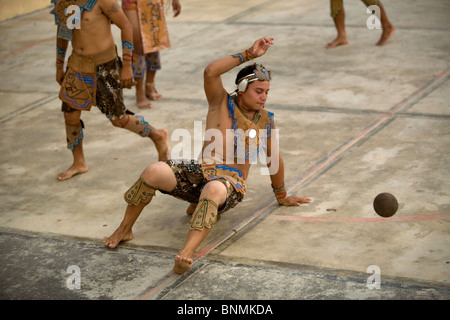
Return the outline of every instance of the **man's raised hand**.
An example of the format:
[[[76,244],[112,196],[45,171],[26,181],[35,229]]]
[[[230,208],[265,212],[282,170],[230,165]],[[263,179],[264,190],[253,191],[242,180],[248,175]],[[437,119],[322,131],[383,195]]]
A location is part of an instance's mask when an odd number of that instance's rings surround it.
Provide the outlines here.
[[[259,57],[265,54],[269,47],[273,45],[274,41],[273,43],[274,38],[262,38],[255,41],[251,49],[251,54],[255,57],[253,58]]]

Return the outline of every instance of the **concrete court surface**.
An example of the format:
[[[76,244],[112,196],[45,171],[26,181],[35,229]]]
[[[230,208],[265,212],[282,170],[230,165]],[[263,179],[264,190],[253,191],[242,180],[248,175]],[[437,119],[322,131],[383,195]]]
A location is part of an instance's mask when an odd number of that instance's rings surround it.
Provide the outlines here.
[[[145,166],[157,160],[156,151],[151,142],[112,126],[96,108],[82,116],[86,126],[84,148],[90,171],[61,183],[55,177],[71,164],[72,158],[65,145],[65,132],[55,76],[54,59],[56,27],[46,9],[0,23],[0,100],[0,227],[0,298],[6,300],[38,299],[253,300],[377,299],[446,300],[450,298],[450,186],[449,177],[450,143],[450,56],[450,3],[445,0],[415,1],[383,1],[389,17],[397,29],[391,41],[383,47],[374,46],[382,32],[365,27],[369,15],[361,1],[345,1],[348,45],[328,50],[323,47],[337,35],[325,0],[228,1],[182,0],[182,14],[175,19],[167,12],[172,47],[162,52],[163,69],[157,74],[156,86],[164,98],[148,110],[137,110],[132,89],[124,92],[127,105],[157,128],[167,128],[171,134],[177,129],[188,129],[193,147],[181,155],[192,158],[199,133],[203,129],[207,106],[203,91],[202,74],[204,67],[214,59],[246,49],[260,36],[274,36],[275,44],[259,61],[272,70],[273,78],[267,108],[275,113],[285,167],[287,192],[313,198],[312,204],[296,207],[279,207],[271,191],[269,176],[260,174],[261,164],[255,164],[248,179],[249,190],[243,202],[223,216],[198,251],[191,271],[181,277],[172,273],[173,257],[184,243],[187,232],[186,203],[158,193],[133,228],[135,238],[113,250],[104,248],[100,239],[111,234],[121,221],[125,208],[123,193],[134,183]],[[372,207],[373,197],[382,192],[392,192],[399,200],[399,211],[389,219],[377,216]],[[74,273],[70,266],[79,267],[81,289],[70,289]],[[236,69],[222,77],[224,83],[231,92]],[[172,150],[180,150],[180,138],[174,135],[171,141]],[[381,279],[380,289],[369,289],[368,282],[374,284]],[[120,32],[113,26],[116,43],[120,43]]]
[[[24,0],[16,1],[4,0],[0,0],[0,21],[2,21],[10,19],[34,12],[38,10],[41,10],[49,5],[50,1],[48,0]]]

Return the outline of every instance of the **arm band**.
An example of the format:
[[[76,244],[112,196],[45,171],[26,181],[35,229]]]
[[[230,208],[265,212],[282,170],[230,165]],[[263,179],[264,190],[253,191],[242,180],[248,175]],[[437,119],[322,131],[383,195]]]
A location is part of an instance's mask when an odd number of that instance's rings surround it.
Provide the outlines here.
[[[132,63],[133,52],[134,46],[130,42],[126,41],[125,40],[122,44],[122,56],[123,64],[126,65],[131,65]]]
[[[255,58],[252,54],[251,52],[252,48],[250,48],[241,53],[233,54],[232,57],[237,58],[239,58],[241,64],[249,61],[254,59]]]

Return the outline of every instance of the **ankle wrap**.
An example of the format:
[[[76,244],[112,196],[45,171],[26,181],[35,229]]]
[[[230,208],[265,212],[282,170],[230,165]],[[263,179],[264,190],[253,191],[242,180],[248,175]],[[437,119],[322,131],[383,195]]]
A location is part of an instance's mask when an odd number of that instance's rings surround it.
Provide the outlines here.
[[[126,114],[128,118],[126,124],[122,127],[141,136],[142,137],[148,137],[150,134],[152,129],[148,122],[145,121],[143,116]]]
[[[84,136],[83,131],[84,125],[81,119],[79,124],[74,126],[67,125],[65,126],[66,130],[66,132],[67,148],[72,151],[73,151],[75,146],[79,145]]]

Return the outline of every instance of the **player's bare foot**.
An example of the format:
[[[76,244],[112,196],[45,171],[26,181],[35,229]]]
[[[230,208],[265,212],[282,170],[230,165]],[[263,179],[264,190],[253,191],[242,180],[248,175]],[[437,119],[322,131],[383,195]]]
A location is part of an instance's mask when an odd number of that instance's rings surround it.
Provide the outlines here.
[[[381,37],[377,43],[375,44],[378,46],[384,45],[392,36],[395,30],[395,27],[392,25],[390,25],[386,27],[383,27],[383,31]]]
[[[193,261],[191,258],[185,257],[180,253],[179,255],[175,256],[175,264],[173,268],[174,272],[178,274],[183,274],[187,271],[190,270],[192,265]]]
[[[128,241],[133,239],[133,234],[131,230],[128,231],[123,229],[124,228],[119,227],[110,237],[104,237],[103,240],[104,245],[108,246],[109,248],[113,248],[117,247],[120,242],[124,241]]]
[[[149,99],[153,101],[157,101],[161,99],[162,97],[162,95],[158,93],[158,92],[155,88],[154,83],[146,83],[146,95]]]
[[[140,79],[136,84],[136,103],[139,109],[148,109],[152,108],[152,104],[151,103],[147,98],[146,94],[146,90],[142,79]]]
[[[154,143],[158,153],[158,160],[160,161],[164,161],[169,159],[170,157],[169,136],[168,131],[165,129],[153,129],[153,134],[151,138]]]
[[[73,164],[70,168],[65,171],[60,173],[57,175],[57,179],[60,181],[68,180],[69,179],[76,175],[80,174],[85,173],[88,171],[88,167],[85,165],[78,166]]]
[[[143,109],[151,109],[152,107],[152,106],[151,102],[147,99],[145,95],[143,95],[143,96],[136,99],[136,103],[138,107],[138,108]]]
[[[328,44],[327,45],[326,47],[327,49],[339,46],[348,44],[348,38],[345,36],[339,36],[330,43]]]

